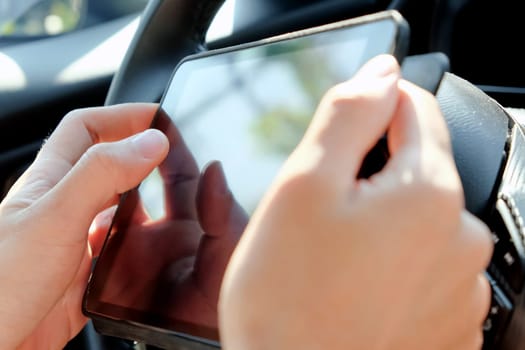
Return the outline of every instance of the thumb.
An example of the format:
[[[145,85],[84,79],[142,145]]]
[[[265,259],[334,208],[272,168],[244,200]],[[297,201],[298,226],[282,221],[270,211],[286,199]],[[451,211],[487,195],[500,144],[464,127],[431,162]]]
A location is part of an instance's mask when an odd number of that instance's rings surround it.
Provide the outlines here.
[[[344,185],[348,185],[349,180],[354,180],[366,155],[386,131],[390,123],[396,107],[399,93],[397,85],[400,78],[399,66],[393,56],[387,55],[381,55],[374,58],[364,65],[353,78],[332,88],[323,98],[308,130],[298,149],[310,153],[308,157],[299,157],[305,159],[310,159],[315,162],[315,168],[330,175],[336,181],[342,181]]]
[[[92,220],[115,196],[131,189],[139,184],[166,156],[168,149],[168,140],[159,130],[150,129],[131,137],[117,142],[96,144],[88,149],[61,181],[38,202],[38,209],[49,212],[44,216],[54,222],[56,227],[68,229],[71,224],[80,227],[89,227]],[[77,229],[72,232],[84,232]]]

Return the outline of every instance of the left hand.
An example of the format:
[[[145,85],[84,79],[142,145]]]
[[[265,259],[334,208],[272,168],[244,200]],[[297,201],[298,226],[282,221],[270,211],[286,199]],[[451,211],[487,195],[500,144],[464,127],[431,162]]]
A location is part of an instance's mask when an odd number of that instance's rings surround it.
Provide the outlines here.
[[[102,235],[88,237],[88,230],[92,221],[99,212],[115,204],[120,194],[134,187],[163,160],[168,151],[168,141],[162,133],[156,130],[145,130],[150,124],[157,106],[145,104],[136,104],[74,111],[66,116],[42,148],[35,161],[13,187],[0,206],[0,349],[23,348],[34,349],[62,348],[84,325],[86,320],[81,311],[81,300],[92,262],[92,246],[100,246]]]

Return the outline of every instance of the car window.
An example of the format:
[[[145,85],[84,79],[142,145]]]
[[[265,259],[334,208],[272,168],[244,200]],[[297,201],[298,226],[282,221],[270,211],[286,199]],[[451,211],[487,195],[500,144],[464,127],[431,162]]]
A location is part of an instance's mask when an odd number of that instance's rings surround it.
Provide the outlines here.
[[[141,11],[149,0],[5,0],[0,2],[0,38],[14,38],[25,39],[38,38],[66,33],[134,13]]]

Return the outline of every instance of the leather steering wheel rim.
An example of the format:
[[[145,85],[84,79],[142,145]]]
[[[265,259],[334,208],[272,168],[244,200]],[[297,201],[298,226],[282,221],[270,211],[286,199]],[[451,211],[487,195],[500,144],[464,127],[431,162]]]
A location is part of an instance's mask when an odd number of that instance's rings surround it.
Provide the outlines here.
[[[107,105],[130,102],[158,102],[171,76],[171,73],[181,59],[190,54],[204,50],[206,33],[212,20],[225,0],[150,0],[142,15],[140,24],[119,70],[113,78],[105,103]]]

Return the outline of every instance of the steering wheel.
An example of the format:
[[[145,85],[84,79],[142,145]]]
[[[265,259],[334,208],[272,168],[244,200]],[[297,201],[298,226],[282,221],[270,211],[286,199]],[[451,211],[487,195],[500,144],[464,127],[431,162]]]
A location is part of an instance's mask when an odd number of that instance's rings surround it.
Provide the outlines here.
[[[524,129],[514,116],[472,84],[453,74],[445,73],[437,85],[436,95],[448,125],[451,136],[455,161],[463,184],[467,209],[487,223],[492,228],[495,246],[494,255],[487,274],[493,290],[492,306],[485,324],[485,349],[513,349],[525,346],[525,296],[523,289],[525,270],[525,224],[522,216],[525,211],[524,169],[525,143]],[[158,102],[174,68],[181,59],[190,54],[206,50],[205,37],[208,27],[224,0],[151,0],[144,12],[141,23],[120,69],[114,78],[107,97],[106,104],[130,102]],[[231,42],[247,40],[247,36],[240,34]],[[293,18],[300,25],[310,25],[311,21],[303,21]],[[307,8],[302,14],[303,18],[312,18]],[[260,35],[270,35],[277,34],[263,31]]]

